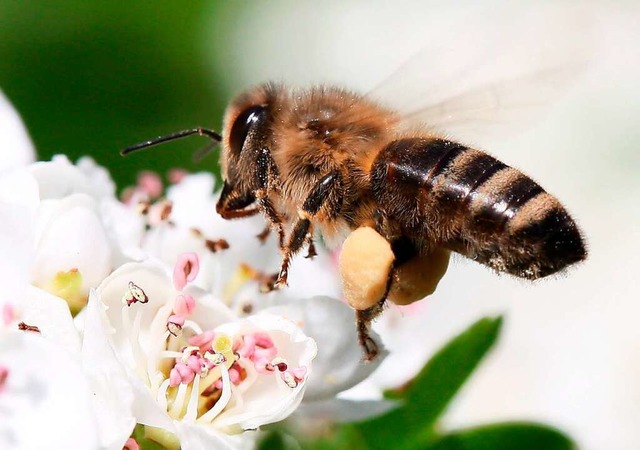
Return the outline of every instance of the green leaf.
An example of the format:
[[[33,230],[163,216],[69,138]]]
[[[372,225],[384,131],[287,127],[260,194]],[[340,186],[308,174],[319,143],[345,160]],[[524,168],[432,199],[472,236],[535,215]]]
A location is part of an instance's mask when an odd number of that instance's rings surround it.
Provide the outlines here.
[[[268,431],[265,435],[260,441],[258,446],[258,450],[286,450],[287,448],[285,441],[284,436],[281,432],[277,431]]]
[[[311,442],[307,441],[302,443],[302,448],[306,450],[331,450],[338,449],[361,450],[367,450],[368,447],[363,437],[355,427],[349,424],[343,424],[334,429],[326,435],[319,439]]]
[[[501,423],[463,430],[453,432],[439,438],[423,448],[427,450],[509,450],[513,449],[524,450],[571,450],[578,447],[565,435],[557,429],[543,425],[531,423]]]
[[[433,426],[451,400],[496,341],[502,324],[502,317],[481,319],[451,341],[435,354],[411,383],[399,391],[394,392],[387,396],[404,401],[402,406],[388,413],[369,421],[358,424],[358,428],[371,448],[408,448],[427,441],[433,434]]]

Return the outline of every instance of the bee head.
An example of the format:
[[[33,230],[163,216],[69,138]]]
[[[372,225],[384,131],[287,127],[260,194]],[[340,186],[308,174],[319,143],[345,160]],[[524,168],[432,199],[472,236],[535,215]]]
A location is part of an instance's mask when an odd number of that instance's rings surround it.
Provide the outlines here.
[[[232,101],[226,110],[222,138],[222,153],[220,162],[224,183],[223,189],[217,207],[218,212],[224,216],[224,211],[239,209],[255,200],[254,193],[264,187],[265,179],[269,171],[267,167],[269,157],[269,150],[272,146],[273,112],[278,102],[277,98],[282,89],[274,85],[268,84],[255,87],[241,94]]]

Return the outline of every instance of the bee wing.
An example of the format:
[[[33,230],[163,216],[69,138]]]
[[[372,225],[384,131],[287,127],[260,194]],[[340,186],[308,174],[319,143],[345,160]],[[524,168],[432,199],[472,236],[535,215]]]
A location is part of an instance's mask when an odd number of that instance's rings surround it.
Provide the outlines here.
[[[512,134],[533,123],[571,84],[587,68],[591,53],[591,22],[589,16],[578,11],[554,8],[539,9],[501,23],[497,22],[490,17],[483,21],[475,17],[466,23],[449,24],[448,29],[437,29],[429,42],[440,42],[440,46],[427,46],[367,95],[404,114],[408,124],[421,124],[436,132],[453,136],[458,140],[480,144]]]

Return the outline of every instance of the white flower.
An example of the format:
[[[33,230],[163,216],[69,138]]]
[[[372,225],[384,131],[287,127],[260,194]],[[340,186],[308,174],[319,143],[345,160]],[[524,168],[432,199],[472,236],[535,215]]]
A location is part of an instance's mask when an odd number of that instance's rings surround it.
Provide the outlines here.
[[[0,173],[6,171],[24,166],[34,161],[35,157],[35,150],[26,130],[18,114],[0,90]]]
[[[0,325],[0,350],[5,343],[11,347],[11,342],[25,343],[24,356],[31,355],[28,371],[8,369],[13,375],[16,386],[35,377],[46,379],[47,389],[63,393],[73,389],[72,400],[67,402],[68,408],[52,412],[52,408],[47,409],[49,416],[43,426],[59,429],[62,433],[70,427],[83,426],[91,420],[91,426],[88,430],[82,429],[66,440],[60,440],[60,448],[93,448],[94,436],[99,436],[101,448],[120,450],[136,424],[131,412],[132,393],[122,388],[116,373],[99,360],[86,365],[82,363],[81,353],[105,354],[105,348],[88,339],[82,345],[66,301],[36,287],[28,285],[27,266],[22,266],[24,273],[17,273],[15,280],[3,280],[0,292],[0,298],[5,298],[11,293],[10,302],[5,303],[3,310],[4,331]],[[25,420],[36,413],[27,408],[15,416],[17,422],[8,422],[5,431],[15,437],[32,443],[42,439],[46,442],[47,435],[25,437]],[[32,344],[33,338],[12,338],[13,334],[34,334],[45,343]],[[61,402],[57,395],[51,394],[46,402],[57,404]],[[87,400],[94,405],[92,409],[78,402]],[[92,439],[81,442],[85,432],[89,432]],[[0,261],[10,259],[13,255],[1,254]],[[44,445],[26,444],[28,448],[40,448]],[[55,444],[57,438],[51,437],[51,444]],[[0,410],[2,410],[2,398],[0,398]],[[27,330],[18,332],[18,328]]]
[[[228,441],[226,435],[235,434],[283,419],[293,412],[301,402],[316,351],[316,344],[290,321],[278,316],[263,314],[239,319],[224,305],[197,287],[185,285],[195,276],[198,258],[193,254],[181,257],[172,280],[165,265],[158,262],[130,263],[121,267],[104,280],[92,298],[86,315],[92,326],[85,326],[85,340],[96,334],[103,334],[118,362],[124,370],[135,394],[134,405],[136,420],[140,423],[167,431],[159,434],[162,440],[175,433],[183,448],[197,448],[212,439]],[[93,357],[105,358],[102,353]]]
[[[126,249],[136,247],[136,225],[142,231],[143,224],[138,216],[128,211],[115,200],[113,183],[103,170],[95,167],[89,176],[73,165],[65,157],[59,156],[50,162],[39,162],[26,167],[0,173],[0,215],[2,219],[0,245],[3,254],[0,277],[5,277],[13,283],[16,276],[27,278],[30,283],[67,300],[72,310],[76,312],[84,306],[90,288],[96,286],[118,265],[127,259]],[[81,163],[86,172],[92,162],[86,159]],[[117,226],[121,223],[126,223],[126,229]]]

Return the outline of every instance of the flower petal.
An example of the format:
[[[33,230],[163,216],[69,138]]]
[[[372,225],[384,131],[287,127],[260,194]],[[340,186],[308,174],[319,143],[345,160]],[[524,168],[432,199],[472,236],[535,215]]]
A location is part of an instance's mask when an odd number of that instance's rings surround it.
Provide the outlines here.
[[[256,447],[256,441],[259,433],[255,431],[249,431],[235,435],[229,435],[221,433],[212,428],[200,426],[196,424],[183,421],[175,421],[176,433],[179,439],[182,450],[207,450],[211,449],[222,450],[248,450]]]
[[[116,358],[102,324],[101,305],[94,290],[91,290],[87,307],[84,313],[84,326],[85,330],[82,347],[82,356],[84,369],[91,381],[91,387],[93,395],[93,403],[100,425],[100,443],[103,448],[123,449],[124,444],[131,434],[136,424],[136,420],[132,413],[133,395],[133,389],[123,368]]]
[[[24,167],[35,160],[35,150],[27,131],[19,116],[5,95],[0,90],[0,148],[2,148],[2,158],[0,158],[0,172],[20,167]]]
[[[296,302],[292,301],[264,310],[264,312],[281,315],[301,324],[305,333],[320,343],[317,356],[314,362],[314,373],[310,376],[305,397],[305,402],[330,398],[341,392],[354,386],[366,378],[379,366],[386,356],[386,352],[382,351],[375,360],[367,364],[362,364],[362,349],[358,342],[354,320],[354,311],[341,301],[328,297],[318,296],[308,299],[300,300]]]
[[[75,194],[60,200],[42,200],[38,216],[38,227],[36,231],[36,255],[32,270],[33,283],[47,290],[56,275],[60,272],[66,272],[74,269],[78,270],[81,277],[81,288],[78,294],[86,298],[89,288],[97,286],[111,270],[111,252],[105,231],[98,214],[95,200],[85,194]]]
[[[18,448],[22,449],[43,448],[75,448],[98,449],[97,439],[98,431],[97,424],[91,405],[89,385],[78,362],[69,356],[68,352],[58,347],[37,334],[17,331],[3,334],[0,338],[0,364],[9,370],[6,386],[0,394],[0,448]]]
[[[0,299],[0,307],[5,304],[15,304],[16,300],[24,296],[24,289],[30,283],[29,274],[29,268],[33,259],[35,219],[39,202],[37,182],[24,168],[7,173],[3,173],[0,177],[0,230],[0,284],[3,289],[3,294]]]
[[[38,181],[40,189],[40,197],[43,199],[60,199],[70,195],[79,193],[86,194],[97,200],[115,196],[115,186],[111,180],[104,180],[104,173],[95,177],[98,172],[98,168],[88,169],[86,159],[82,170],[71,163],[67,157],[63,155],[56,155],[49,161],[40,161],[33,164],[29,167],[30,171]],[[84,169],[87,173],[83,173]]]
[[[21,314],[20,319],[24,321],[26,324],[38,327],[43,337],[59,346],[60,348],[65,349],[72,355],[77,356],[80,349],[80,340],[67,304],[64,300],[38,288],[33,286],[28,286],[26,292],[26,296],[18,305]]]

